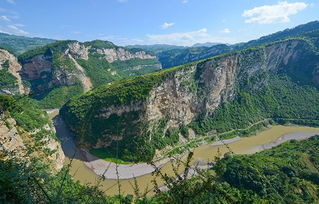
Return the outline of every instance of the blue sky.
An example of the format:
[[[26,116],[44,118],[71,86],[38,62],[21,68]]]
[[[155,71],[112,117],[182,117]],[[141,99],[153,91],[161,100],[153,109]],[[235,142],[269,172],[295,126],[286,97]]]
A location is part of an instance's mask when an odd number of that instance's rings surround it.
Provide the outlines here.
[[[84,41],[96,39],[109,40],[121,45],[134,44],[152,44],[161,43],[181,45],[191,45],[195,43],[214,42],[234,43],[246,41],[271,33],[315,20],[319,20],[319,0],[280,1],[272,0],[224,0],[220,1],[212,0],[0,0],[0,32],[3,32],[20,35],[45,37],[57,39],[73,39]]]

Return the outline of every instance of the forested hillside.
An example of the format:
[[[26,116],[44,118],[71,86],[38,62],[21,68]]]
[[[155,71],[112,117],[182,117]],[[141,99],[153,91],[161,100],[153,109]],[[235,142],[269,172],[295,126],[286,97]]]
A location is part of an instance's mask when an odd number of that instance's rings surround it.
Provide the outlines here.
[[[0,48],[0,203],[195,203],[319,203],[319,137],[316,132],[303,141],[292,140],[271,149],[266,148],[258,143],[251,155],[237,155],[228,144],[246,139],[257,132],[276,124],[319,127],[319,22],[315,21],[244,43],[233,45],[220,44],[209,47],[186,47],[165,45],[135,46],[122,47],[107,41],[97,40],[86,42],[72,40],[51,42],[47,39],[29,38],[0,34],[0,44],[7,48]],[[151,167],[151,171],[139,174],[142,181],[154,179],[146,189],[140,189],[134,174],[128,182],[125,177],[120,177],[119,166],[125,170]],[[216,148],[216,156],[207,160],[198,158],[191,163],[194,148],[206,143],[208,148]],[[134,195],[126,195],[121,179],[132,187]],[[105,176],[110,167],[114,170],[113,180]],[[80,182],[75,179],[78,172],[85,178]],[[171,173],[161,173],[172,163]],[[74,154],[65,159],[66,152],[72,150]],[[112,186],[105,189],[102,185],[109,181]],[[117,188],[115,194],[108,194],[110,188]],[[86,177],[93,178],[94,183],[86,183]],[[106,163],[106,168],[97,173],[95,167],[102,169]],[[223,156],[218,148],[225,148]],[[285,135],[277,138],[280,142]],[[71,165],[77,161],[75,168]],[[90,172],[82,172],[83,168]]]
[[[316,45],[312,42],[317,42],[318,33],[312,33],[310,38],[298,38],[279,41],[258,47],[246,49],[178,67],[102,86],[67,103],[61,111],[70,128],[76,133],[78,144],[92,149],[99,148],[110,155],[115,155],[117,147],[121,150],[120,158],[127,161],[147,161],[152,159],[156,150],[172,145],[180,140],[182,127],[187,126],[193,130],[200,136],[212,131],[220,133],[235,129],[245,128],[256,122],[269,118],[276,121],[280,119],[295,119],[304,124],[318,124],[317,120],[319,116],[318,67],[317,62],[319,58]]]
[[[294,141],[288,142],[276,148],[249,156],[234,156],[230,154],[226,155],[224,159],[218,160],[212,170],[207,172],[201,172],[199,176],[186,181],[174,182],[168,178],[165,179],[168,184],[172,184],[168,192],[163,192],[151,199],[150,203],[169,203],[173,201],[176,203],[319,203],[319,197],[318,191],[319,183],[319,153],[318,155],[319,135],[309,140],[300,142]]]
[[[53,42],[56,40],[50,39],[33,37],[29,37],[12,35],[4,33],[0,33],[0,47],[10,50],[12,52],[16,55],[22,54],[23,53],[29,50],[41,47]]]
[[[319,21],[314,21],[309,23],[297,26],[297,27],[280,31],[270,35],[264,36],[258,39],[247,42],[240,43],[232,45],[220,44],[209,46],[200,46],[200,44],[193,47],[187,47],[163,46],[158,45],[150,46],[146,46],[138,45],[129,47],[136,47],[143,48],[152,52],[157,56],[159,60],[162,64],[163,68],[168,68],[192,62],[214,56],[231,51],[234,51],[244,49],[250,47],[258,46],[280,40],[286,38],[292,37],[296,37],[304,34],[308,32],[319,31]]]
[[[75,41],[58,41],[40,48],[28,51],[18,57],[19,62],[22,66],[21,74],[22,78],[30,88],[30,92],[43,108],[56,108],[60,107],[68,100],[72,97],[81,93],[86,92],[95,87],[112,82],[117,80],[160,70],[161,66],[156,57],[151,55],[140,49],[128,49],[114,45],[113,43],[105,41],[96,40],[96,41],[82,43]]]

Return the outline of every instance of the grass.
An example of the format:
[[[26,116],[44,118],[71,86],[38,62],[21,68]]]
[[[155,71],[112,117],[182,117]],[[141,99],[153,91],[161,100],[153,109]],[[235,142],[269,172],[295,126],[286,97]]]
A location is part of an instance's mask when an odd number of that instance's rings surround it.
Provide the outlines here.
[[[83,92],[83,88],[82,88],[81,84],[77,83],[77,84],[69,86],[61,86],[54,89],[50,91],[44,96],[42,98],[36,99],[35,100],[39,106],[41,108],[48,109],[55,108],[59,108],[63,106],[69,99]]]
[[[230,131],[225,132],[216,134],[217,133],[207,133],[206,136],[197,137],[186,142],[187,143],[178,144],[174,146],[169,150],[163,154],[163,155],[159,160],[164,159],[162,158],[170,157],[174,155],[181,154],[185,153],[186,151],[199,146],[203,144],[214,142],[216,138],[222,139],[224,140],[233,138],[237,136],[242,137],[248,137],[257,134],[259,130],[265,129],[268,125],[273,124],[277,124],[271,119],[264,119],[249,126],[249,127],[241,129],[234,129]],[[294,119],[286,119],[286,121],[289,121]]]
[[[126,165],[133,164],[132,162],[124,161],[120,159],[114,158],[115,157],[104,150],[102,149],[93,149],[89,151],[91,152],[90,153],[95,156],[106,161],[112,162],[118,164],[122,164]]]
[[[15,88],[19,87],[17,85],[17,80],[15,76],[14,76],[6,70],[0,70],[0,88]]]

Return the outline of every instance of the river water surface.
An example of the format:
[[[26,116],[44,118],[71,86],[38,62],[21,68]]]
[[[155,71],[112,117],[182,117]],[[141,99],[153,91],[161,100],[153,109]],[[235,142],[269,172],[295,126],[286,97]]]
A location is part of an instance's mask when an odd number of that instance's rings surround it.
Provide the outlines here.
[[[300,126],[272,126],[272,127],[259,133],[255,136],[240,138],[240,139],[228,144],[228,148],[224,145],[220,145],[206,144],[198,147],[193,150],[194,153],[192,163],[206,164],[207,162],[212,161],[215,156],[219,156],[229,152],[229,148],[236,154],[252,154],[278,145],[286,141],[293,139],[306,139],[314,135],[319,134],[319,128],[306,127]],[[101,181],[100,177],[95,174],[92,170],[86,167],[81,159],[81,155],[77,151],[77,156],[73,159],[70,172],[74,179],[78,180],[82,183],[96,185],[99,181],[100,189],[108,195],[113,195],[118,193],[118,189],[117,180],[112,180],[108,179]],[[74,155],[74,148],[75,150],[74,142],[69,137],[68,132],[62,120],[56,117],[55,122],[58,136],[62,141],[62,146],[67,158],[64,164],[69,164],[70,160],[70,155]],[[142,192],[145,189],[152,191],[152,183],[153,177],[150,173],[136,178],[136,180]],[[134,179],[129,179],[120,181],[121,194],[133,194],[132,184],[134,183]],[[162,172],[170,175],[174,175],[171,162],[167,162],[162,168]],[[162,185],[161,179],[157,178],[159,185]],[[151,196],[152,192],[149,193]]]

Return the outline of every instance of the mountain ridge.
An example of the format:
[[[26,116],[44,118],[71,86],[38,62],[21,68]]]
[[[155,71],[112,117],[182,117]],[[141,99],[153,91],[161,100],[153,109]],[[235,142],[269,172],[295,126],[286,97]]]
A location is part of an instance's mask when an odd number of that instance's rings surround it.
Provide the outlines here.
[[[41,104],[50,104],[46,107],[56,107],[61,106],[71,97],[105,83],[110,83],[115,80],[154,71],[161,69],[161,66],[155,57],[140,49],[128,49],[123,47],[117,46],[110,42],[97,40],[83,43],[72,40],[67,41],[58,41],[40,48],[28,51],[19,56],[18,59],[22,67],[21,72],[22,79],[28,82],[30,87],[30,92],[35,95],[36,99],[42,101]],[[56,103],[55,96],[60,97],[61,102]]]
[[[258,39],[231,45],[226,44],[222,44],[216,45],[209,47],[196,47],[198,48],[190,47],[186,47],[177,49],[159,50],[155,53],[159,60],[162,64],[163,68],[167,68],[199,60],[200,59],[204,59],[208,57],[212,57],[220,54],[230,52],[228,51],[238,50],[259,45],[268,43],[285,38],[292,37],[296,37],[299,35],[316,30],[319,30],[319,21],[313,21],[308,23],[297,26],[293,28],[287,29],[262,37]]]
[[[21,36],[4,33],[0,33],[0,47],[4,48],[8,50],[12,53],[16,55],[22,54],[23,52],[40,47],[47,45],[47,44],[55,42],[56,40],[46,38],[32,37]]]
[[[110,42],[97,40],[89,42],[59,41],[27,52],[17,57],[5,50],[0,48],[0,91],[7,95],[0,94],[0,173],[2,177],[0,181],[0,202],[25,203],[81,203],[85,202],[102,203],[155,203],[188,202],[198,203],[209,202],[240,203],[285,202],[316,203],[319,198],[317,190],[319,182],[318,165],[318,136],[302,142],[293,140],[275,148],[251,155],[234,155],[232,149],[223,142],[226,138],[250,136],[263,129],[275,124],[303,125],[319,127],[319,32],[314,24],[310,24],[311,31],[304,32],[305,26],[295,32],[288,30],[252,43],[252,47],[232,49],[227,45],[216,45],[222,48],[195,48],[174,50],[187,58],[172,54],[176,59],[166,64],[189,63],[164,70],[153,52],[141,49],[120,47]],[[39,108],[60,108],[60,115],[73,134],[77,147],[102,159],[106,158],[118,163],[149,162],[173,156],[177,169],[173,166],[172,178],[169,174],[161,175],[158,168],[153,174],[164,180],[165,186],[159,187],[154,179],[155,196],[151,198],[139,194],[139,187],[136,179],[134,179],[136,197],[121,195],[121,183],[117,181],[119,194],[112,198],[97,189],[104,178],[98,179],[97,186],[90,186],[74,181],[69,172],[73,159],[63,168],[64,155],[50,120],[57,110],[45,112]],[[221,156],[218,148],[215,158],[206,165],[209,170],[193,170],[199,176],[193,175],[191,162],[192,152],[187,156],[186,162],[175,159],[177,154],[181,155],[192,148],[216,139],[225,146],[226,154]],[[115,173],[119,179],[118,166],[114,163]],[[186,168],[180,176],[178,167]]]
[[[140,160],[144,161],[153,158],[156,149],[160,149],[168,145],[172,145],[179,141],[181,127],[186,125],[200,134],[213,130],[214,125],[217,131],[222,131],[219,127],[225,121],[221,121],[213,115],[222,113],[227,110],[224,104],[245,100],[250,100],[257,112],[256,117],[251,117],[247,121],[235,122],[229,127],[246,126],[250,123],[263,118],[268,114],[265,108],[274,111],[273,106],[277,107],[281,102],[277,105],[270,102],[269,107],[259,107],[262,100],[270,100],[263,97],[270,97],[276,102],[280,96],[275,93],[267,93],[267,89],[277,89],[278,84],[284,83],[292,84],[286,88],[290,90],[291,86],[313,86],[317,87],[319,83],[318,78],[318,66],[315,62],[319,59],[318,54],[309,41],[302,38],[284,40],[257,47],[229,53],[200,61],[131,79],[117,82],[112,85],[101,87],[81,97],[75,99],[65,105],[61,112],[71,129],[76,132],[79,144],[89,148],[105,148],[109,153],[115,149],[112,141],[124,141],[119,143],[119,147],[128,151],[122,155],[125,160]],[[239,114],[251,114],[248,107],[243,113],[236,111],[237,117],[243,117]],[[147,155],[151,157],[143,158],[135,158],[128,155]],[[307,71],[303,70],[302,62],[307,62]],[[125,145],[136,143],[136,149]],[[295,112],[301,117],[307,112]],[[255,92],[259,93],[258,98],[252,95]],[[312,97],[318,97],[317,93]],[[278,77],[283,74],[284,78]],[[145,146],[152,146],[146,149]],[[265,91],[264,95],[260,94]]]

